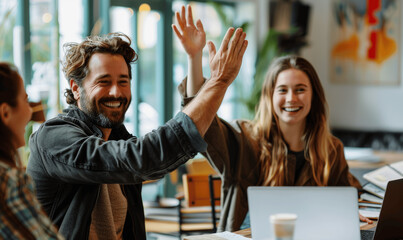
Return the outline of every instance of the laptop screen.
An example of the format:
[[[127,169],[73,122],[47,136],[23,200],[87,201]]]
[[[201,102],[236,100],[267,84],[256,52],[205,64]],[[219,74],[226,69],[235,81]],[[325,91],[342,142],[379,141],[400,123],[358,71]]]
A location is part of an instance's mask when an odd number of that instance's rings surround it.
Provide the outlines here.
[[[379,218],[375,234],[374,240],[397,239],[403,239],[403,179],[392,181],[388,183]]]
[[[358,197],[357,190],[352,187],[248,187],[248,200],[250,216],[252,236],[253,240],[273,239],[273,234],[269,219],[270,215],[280,213],[292,213],[297,214],[297,219],[294,232],[294,240],[310,239],[311,240],[353,240],[360,239],[360,231],[358,209]]]

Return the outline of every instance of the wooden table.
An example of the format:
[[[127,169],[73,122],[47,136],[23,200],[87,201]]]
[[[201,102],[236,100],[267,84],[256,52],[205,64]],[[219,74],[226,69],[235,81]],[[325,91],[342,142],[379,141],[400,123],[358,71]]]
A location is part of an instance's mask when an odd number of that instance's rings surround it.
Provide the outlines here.
[[[198,240],[213,239],[211,236],[211,234],[205,234],[207,235],[190,236],[184,237],[184,240]],[[248,229],[240,230],[233,233],[235,233],[244,237],[251,238],[251,230],[249,227]],[[376,222],[372,223],[374,224],[367,224],[360,227],[360,230],[367,230],[372,228],[376,226]]]
[[[355,161],[357,160],[351,161],[347,161],[350,169],[368,169],[365,171],[370,171],[371,169],[375,169],[394,162],[403,161],[403,152],[394,152],[378,151],[374,151],[374,154],[380,158],[380,162],[375,162]],[[185,237],[184,239],[193,240],[213,239],[211,233],[206,235],[192,236]],[[251,228],[234,232],[235,233],[248,238],[251,238]],[[377,225],[375,221],[374,223],[361,226],[360,229],[363,230],[367,230],[372,228]]]
[[[357,179],[362,184],[360,185],[365,185],[368,181],[362,177],[364,174],[371,171],[386,165],[389,164],[396,162],[403,161],[403,152],[394,152],[388,151],[390,152],[382,151],[374,151],[374,155],[380,158],[380,162],[369,162],[354,160],[349,160],[347,161],[350,169],[350,171]]]
[[[403,152],[382,151],[374,151],[374,155],[378,156],[381,160],[382,161],[376,162],[370,162],[351,160],[352,161],[347,161],[350,168],[370,168],[368,169],[378,168],[383,166],[387,164],[389,164],[400,161],[403,161]]]
[[[235,233],[248,238],[251,238],[251,230],[249,227],[248,229],[240,230],[233,233]],[[374,224],[368,224],[360,227],[360,230],[367,230],[372,228],[376,226],[376,222],[372,223]]]

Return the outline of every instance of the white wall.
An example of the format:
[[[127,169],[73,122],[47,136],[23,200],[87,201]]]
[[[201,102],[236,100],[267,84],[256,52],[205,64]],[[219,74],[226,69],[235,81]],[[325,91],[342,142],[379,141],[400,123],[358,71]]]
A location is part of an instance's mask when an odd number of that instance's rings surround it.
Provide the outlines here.
[[[403,131],[403,54],[401,49],[403,45],[403,37],[401,36],[399,47],[401,59],[400,76],[399,86],[363,86],[348,84],[340,84],[330,83],[329,69],[330,41],[330,28],[331,0],[303,0],[303,2],[310,4],[311,9],[308,42],[310,46],[304,48],[301,54],[311,62],[315,67],[324,86],[330,110],[330,122],[332,127],[374,131],[378,130],[393,131]],[[403,17],[401,20],[403,29]],[[402,15],[403,10],[400,9]],[[403,8],[403,3],[400,7]]]

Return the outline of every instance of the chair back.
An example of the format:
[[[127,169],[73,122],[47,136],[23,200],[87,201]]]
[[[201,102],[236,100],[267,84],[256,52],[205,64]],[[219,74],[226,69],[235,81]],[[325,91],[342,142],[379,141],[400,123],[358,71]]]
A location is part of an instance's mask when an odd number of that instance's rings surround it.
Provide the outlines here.
[[[212,195],[213,197],[214,206],[220,206],[221,186],[221,179],[218,177],[214,177],[211,175],[189,174],[185,174],[183,176],[184,195],[185,199],[185,203],[187,207],[192,207],[211,206],[212,203],[211,200]]]
[[[188,174],[205,175],[209,175],[211,174],[216,175],[217,173],[216,171],[211,165],[206,158],[196,158],[190,160],[185,164],[186,166],[187,172]]]
[[[191,213],[202,212],[208,213],[211,215],[206,219],[210,223],[208,228],[202,228],[204,232],[217,232],[217,223],[219,220],[220,212],[219,208],[220,204],[221,192],[221,179],[219,176],[202,174],[183,174],[184,197],[185,203],[187,210],[180,207],[179,210],[180,236],[184,233],[189,231],[184,230],[182,226],[183,226],[185,216],[185,212]],[[207,209],[203,210],[199,208],[199,210],[191,211],[192,208],[198,209],[198,207],[207,207]]]
[[[219,176],[213,175],[209,175],[210,196],[211,209],[212,217],[213,228],[213,232],[217,232],[217,221],[220,219],[217,217],[217,213],[215,207],[215,206],[220,205],[221,195],[221,179]],[[219,189],[219,190],[217,193],[216,190]]]

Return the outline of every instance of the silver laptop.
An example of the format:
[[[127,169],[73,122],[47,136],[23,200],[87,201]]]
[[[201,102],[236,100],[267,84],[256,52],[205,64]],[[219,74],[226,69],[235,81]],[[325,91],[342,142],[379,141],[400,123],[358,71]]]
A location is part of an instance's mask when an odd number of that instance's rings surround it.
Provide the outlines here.
[[[353,187],[248,187],[248,200],[252,235],[252,239],[257,240],[266,240],[273,239],[272,229],[268,219],[270,215],[278,213],[293,213],[297,214],[298,218],[296,222],[294,233],[294,240],[341,240],[360,240],[360,226],[358,208],[358,197],[357,190]]]

